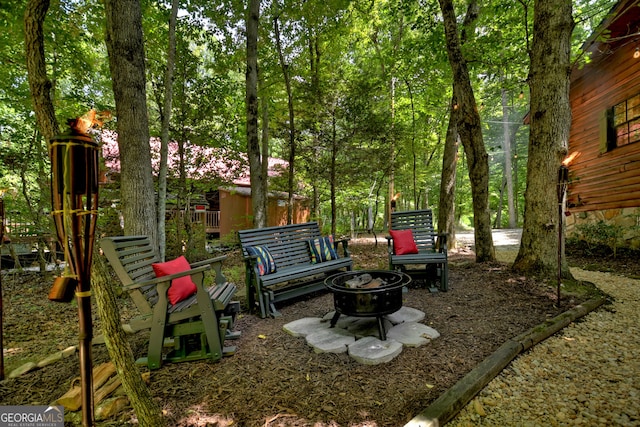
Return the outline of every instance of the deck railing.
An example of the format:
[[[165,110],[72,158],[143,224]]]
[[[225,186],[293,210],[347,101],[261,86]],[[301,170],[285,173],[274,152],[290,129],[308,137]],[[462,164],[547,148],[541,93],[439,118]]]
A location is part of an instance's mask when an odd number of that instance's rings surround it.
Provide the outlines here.
[[[192,212],[191,220],[194,222],[203,223],[205,227],[205,233],[219,233],[220,229],[220,211],[199,211],[197,212]]]

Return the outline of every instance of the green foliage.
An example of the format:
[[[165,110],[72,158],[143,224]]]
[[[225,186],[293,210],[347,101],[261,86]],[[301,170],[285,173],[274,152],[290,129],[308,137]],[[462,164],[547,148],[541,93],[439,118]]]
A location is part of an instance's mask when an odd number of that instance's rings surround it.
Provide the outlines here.
[[[292,78],[298,154],[295,167],[296,192],[310,199],[321,223],[330,228],[332,163],[339,233],[347,234],[354,222],[356,228],[364,228],[370,207],[381,230],[391,174],[402,210],[428,206],[437,211],[442,154],[451,96],[451,80],[438,2],[350,2],[346,0],[296,1],[266,3],[261,12],[259,44],[259,98],[267,100],[270,156],[287,158],[289,117],[283,77],[274,46],[273,21],[276,14],[282,27],[285,61]],[[228,160],[242,160],[246,150],[244,82],[246,45],[244,38],[245,2],[215,0],[183,3],[177,29],[177,58],[170,139],[205,146],[227,148]],[[483,134],[490,158],[491,210],[500,210],[500,191],[503,179],[503,120],[511,125],[514,187],[518,219],[522,220],[528,129],[520,123],[528,108],[526,89],[533,2],[509,2],[494,0],[483,2],[475,30],[463,48],[469,63],[471,78],[484,126]],[[37,133],[26,76],[22,16],[23,2],[8,0],[0,3],[0,22],[7,31],[0,32],[0,59],[9,66],[0,69],[0,99],[11,101],[0,103],[0,188],[8,188],[7,199],[13,210],[42,215],[47,196],[48,161],[44,142]],[[45,24],[45,47],[58,123],[82,114],[90,108],[115,110],[104,38],[104,10],[101,2],[59,0],[52,3]],[[166,63],[169,3],[142,2],[150,115],[151,135],[159,135]],[[573,49],[589,34],[613,1],[575,1],[578,25]],[[465,155],[460,148],[457,179],[456,211],[459,221],[471,226],[473,210]],[[169,192],[183,196],[208,190],[222,184],[222,179],[199,183],[187,180],[169,182]],[[183,245],[204,248],[202,242],[184,243],[184,223],[168,228],[172,256],[182,252]],[[109,208],[101,209],[103,228],[108,234],[118,232],[119,220]],[[211,161],[186,154],[184,168],[197,168]],[[268,183],[273,191],[286,189],[287,174]],[[508,91],[508,118],[503,115],[501,93]],[[118,199],[117,194],[104,192],[101,198]],[[505,220],[507,203],[501,203]],[[460,3],[457,14],[465,13]]]
[[[580,234],[581,239],[585,241],[589,247],[590,250],[600,247],[608,247],[613,253],[615,259],[617,253],[617,249],[624,232],[624,228],[622,226],[608,223],[603,220],[598,220],[600,221],[580,224],[575,227]]]
[[[120,212],[116,207],[109,205],[100,207],[97,219],[97,230],[98,238],[109,236],[118,236],[123,234],[123,229],[121,225]],[[101,198],[103,200],[107,199],[103,194]]]

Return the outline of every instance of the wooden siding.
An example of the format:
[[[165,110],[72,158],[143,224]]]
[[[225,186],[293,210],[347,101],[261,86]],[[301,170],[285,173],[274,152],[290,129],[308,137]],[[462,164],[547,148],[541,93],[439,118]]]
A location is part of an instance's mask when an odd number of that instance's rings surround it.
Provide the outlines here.
[[[569,146],[569,152],[579,151],[580,155],[570,166],[568,197],[568,205],[571,212],[589,211],[630,207],[640,207],[640,142],[633,143],[601,153],[601,125],[605,111],[615,105],[640,93],[640,58],[632,58],[637,45],[633,38],[621,38],[629,32],[636,32],[640,22],[640,8],[637,0],[620,2],[615,9],[627,12],[607,24],[616,41],[609,43],[593,43],[588,50],[592,53],[591,62],[583,67],[573,70],[570,96],[572,111],[572,122]]]
[[[220,220],[219,224],[221,237],[239,230],[253,228],[253,215],[250,192],[250,189],[240,187],[235,190],[225,189],[220,189]],[[276,197],[270,196],[268,202],[267,210],[268,226],[281,226],[286,224],[287,212],[286,200]],[[310,212],[308,207],[305,204],[305,199],[294,198],[294,223],[303,223],[309,221]]]

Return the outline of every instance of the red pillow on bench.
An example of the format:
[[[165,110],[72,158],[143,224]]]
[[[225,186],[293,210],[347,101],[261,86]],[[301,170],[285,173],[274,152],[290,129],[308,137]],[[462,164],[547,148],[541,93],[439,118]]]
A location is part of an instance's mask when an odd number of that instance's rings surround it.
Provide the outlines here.
[[[169,302],[173,305],[187,298],[196,293],[197,288],[190,276],[184,276],[173,280],[168,292],[168,296]],[[191,269],[190,264],[184,256],[180,256],[174,260],[162,263],[157,263],[151,264],[157,277],[161,277],[186,271]]]
[[[394,253],[397,255],[410,254],[418,254],[418,249],[413,236],[411,228],[405,230],[388,230],[393,240]]]

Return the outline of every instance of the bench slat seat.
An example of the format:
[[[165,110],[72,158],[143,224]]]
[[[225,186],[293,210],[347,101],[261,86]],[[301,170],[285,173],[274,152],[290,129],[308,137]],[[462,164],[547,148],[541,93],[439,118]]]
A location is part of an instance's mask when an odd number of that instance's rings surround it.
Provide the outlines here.
[[[448,291],[448,265],[446,239],[446,235],[436,233],[433,226],[433,215],[430,209],[421,210],[398,212],[391,213],[391,230],[402,230],[411,229],[418,250],[418,254],[409,254],[395,255],[392,236],[387,236],[389,259],[389,268],[392,270],[397,269],[406,271],[406,265],[425,265],[427,272],[431,266],[435,266],[436,275],[439,280],[439,289],[443,291]],[[436,247],[436,238],[440,238],[440,246]]]
[[[158,369],[164,360],[174,362],[205,359],[218,360],[224,355],[231,354],[235,351],[233,347],[224,347],[224,340],[237,338],[239,334],[232,331],[236,315],[240,308],[239,302],[232,300],[238,288],[232,283],[228,282],[222,273],[221,266],[225,256],[218,257],[190,264],[191,270],[156,278],[152,264],[160,262],[158,251],[151,245],[150,239],[146,236],[116,236],[101,239],[100,246],[121,283],[122,290],[129,294],[140,314],[130,320],[130,326],[135,331],[151,329],[147,358],[140,359],[137,363],[144,363],[151,369]],[[197,288],[196,293],[173,305],[168,301],[167,292],[173,280],[190,275]],[[215,283],[207,288],[204,284],[205,274],[210,272],[215,273]],[[172,344],[175,350],[163,355],[163,348],[166,343]]]
[[[257,304],[261,317],[274,316],[279,316],[274,304],[324,289],[324,278],[333,273],[345,270],[350,271],[353,265],[348,249],[348,239],[334,241],[334,247],[340,258],[312,264],[308,240],[322,237],[318,224],[314,221],[308,223],[269,227],[258,229],[242,230],[238,232],[246,267],[246,275],[247,295],[249,306],[252,310]],[[246,248],[259,246],[266,247],[273,258],[276,266],[276,272],[260,276],[258,270],[256,258],[249,255]],[[342,254],[337,252],[340,246]]]

